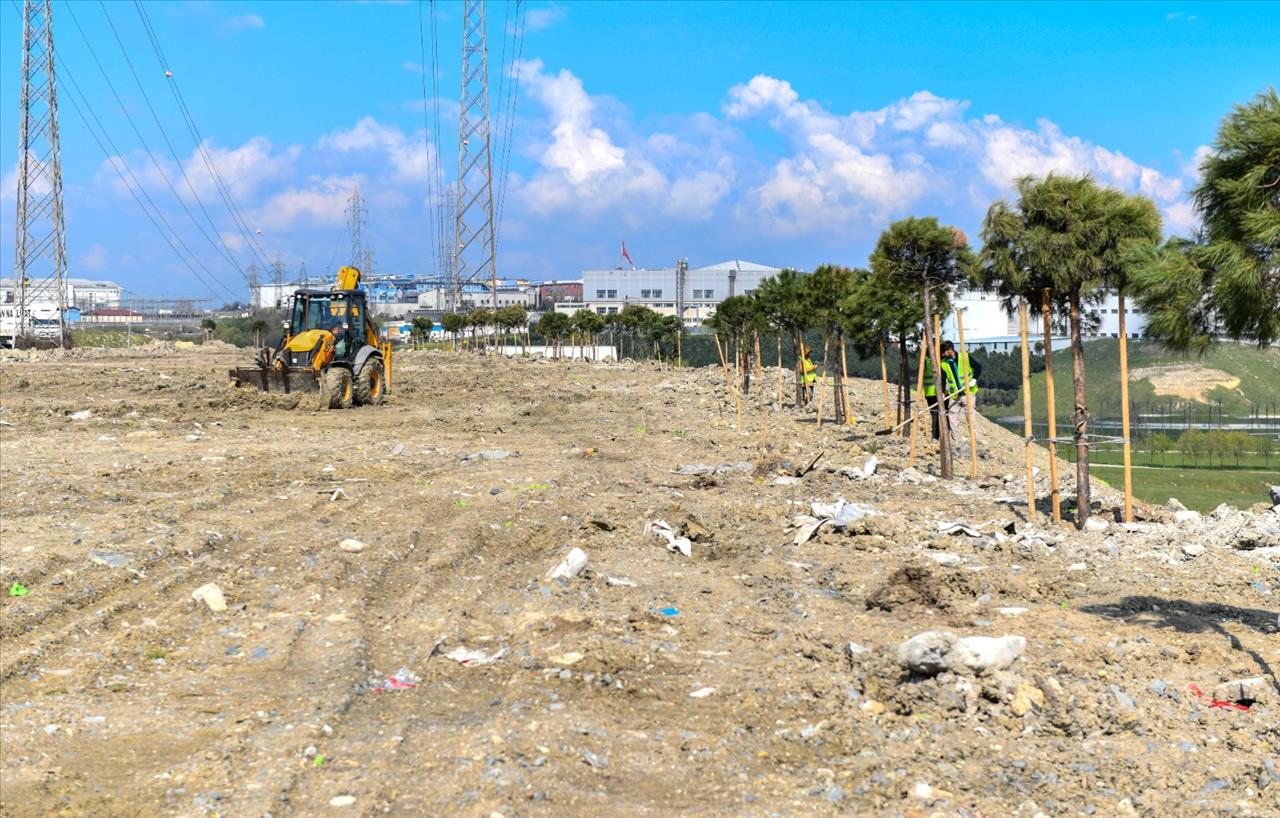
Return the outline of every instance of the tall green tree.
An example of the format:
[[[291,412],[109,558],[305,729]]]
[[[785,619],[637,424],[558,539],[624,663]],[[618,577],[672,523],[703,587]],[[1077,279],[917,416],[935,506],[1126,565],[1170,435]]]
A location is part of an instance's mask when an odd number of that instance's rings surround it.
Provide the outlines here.
[[[832,374],[833,390],[833,411],[838,422],[847,422],[850,415],[844,381],[841,354],[846,342],[845,329],[848,321],[847,300],[854,292],[858,280],[853,270],[839,266],[827,264],[819,266],[808,278],[807,285],[809,291],[808,300],[813,309],[812,321],[823,332],[824,350],[832,350],[835,356],[823,363]]]
[[[589,341],[594,348],[595,341],[594,336],[605,328],[605,318],[592,310],[583,308],[576,311],[572,316],[574,329],[579,335],[579,345],[580,357],[585,357],[584,343]]]
[[[959,231],[941,224],[933,217],[918,218],[912,217],[895,222],[881,234],[871,258],[872,269],[904,288],[921,292],[925,345],[939,389],[939,412],[945,380],[941,376],[941,363],[933,336],[933,321],[935,293],[948,293],[952,286],[972,279],[977,271],[976,258]],[[945,421],[939,423],[940,470],[944,478],[952,477],[952,464],[948,425]]]
[[[537,323],[537,332],[542,337],[544,344],[551,347],[553,357],[559,357],[561,340],[572,330],[573,322],[571,316],[565,313],[552,311],[544,314]]]
[[[1082,528],[1090,512],[1088,421],[1081,304],[1092,292],[1103,287],[1124,289],[1135,271],[1135,246],[1154,244],[1160,237],[1160,218],[1152,201],[1098,185],[1092,178],[1049,175],[1043,178],[1026,177],[1017,181],[1018,201],[993,203],[984,220],[982,261],[985,284],[1018,293],[1046,284],[1067,301],[1073,362],[1075,444],[1077,456],[1077,527]]]
[[[1194,203],[1203,227],[1194,238],[1172,240],[1158,251],[1142,254],[1135,281],[1139,304],[1148,316],[1146,333],[1174,349],[1204,351],[1219,333],[1266,346],[1280,341],[1280,95],[1273,86],[1246,103],[1235,106],[1220,124],[1213,149],[1201,165],[1201,181],[1194,191]]]
[[[452,344],[455,351],[457,347],[458,336],[468,327],[466,316],[458,313],[447,313],[442,316],[441,321],[442,329],[451,335]]]
[[[779,332],[787,334],[791,339],[796,363],[794,386],[796,407],[804,405],[806,398],[802,377],[801,363],[801,351],[805,332],[813,326],[809,297],[810,291],[806,285],[804,275],[792,269],[784,269],[776,275],[763,280],[753,294],[758,301],[763,315],[770,325]]]
[[[716,308],[715,312],[704,324],[724,339],[724,355],[733,357],[730,365],[738,380],[738,389],[744,394],[749,393],[753,354],[751,341],[756,333],[763,329],[766,325],[757,300],[751,296],[736,295],[722,301]]]

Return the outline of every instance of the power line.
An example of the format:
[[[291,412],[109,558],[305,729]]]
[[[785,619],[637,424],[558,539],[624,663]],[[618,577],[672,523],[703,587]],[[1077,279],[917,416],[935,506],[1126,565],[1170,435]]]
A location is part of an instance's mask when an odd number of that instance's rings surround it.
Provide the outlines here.
[[[169,151],[196,203],[216,236],[218,229],[195,189],[143,85],[105,4],[100,2],[104,15],[128,67]],[[143,141],[143,146],[171,190],[187,214],[213,248],[221,255],[243,276],[245,272],[223,243],[207,233],[188,208],[151,152],[150,148]],[[132,117],[125,111],[126,118],[133,124]],[[77,20],[77,29],[81,28]],[[135,125],[134,132],[139,132]],[[95,62],[98,57],[94,54]],[[91,55],[93,50],[90,44]]]
[[[182,113],[186,124],[207,169],[214,180],[215,185],[224,204],[228,209],[250,248],[266,266],[266,255],[257,241],[255,233],[249,227],[230,192],[230,188],[214,163],[203,138],[188,107],[177,83],[168,67],[169,64],[145,10],[140,0],[135,0],[135,6],[146,30],[159,64],[170,80],[168,84],[171,92]]]
[[[120,152],[67,66],[63,62],[60,73],[70,82],[68,99],[110,164],[152,224],[187,268],[216,298],[221,297],[206,278],[192,266],[189,256],[208,274],[210,278],[234,298],[234,293],[213,274],[188,247],[143,186],[127,163],[120,158]],[[83,109],[76,99],[77,93],[85,105]],[[169,230],[168,234],[160,226],[160,222]],[[98,130],[89,121],[91,115]],[[180,244],[187,255],[177,248]],[[129,178],[121,170],[122,165]],[[84,114],[87,108],[89,115]]]
[[[71,6],[68,4],[67,9],[73,22],[85,42],[94,61],[121,109],[121,110],[134,133],[159,174],[164,180],[166,184],[186,213],[207,240],[217,248],[217,243],[213,241],[182,200],[176,189],[162,167],[142,135],[137,125],[120,96],[116,90],[108,75],[91,42],[85,33],[78,20]],[[204,262],[199,262],[201,267],[212,277],[217,281],[217,276],[202,263]],[[198,258],[187,246],[185,242],[180,240],[181,244],[193,258]],[[105,134],[106,130],[99,121],[99,125]],[[123,154],[122,152],[120,161],[124,163]],[[87,98],[82,95],[88,105]],[[166,219],[166,225],[170,224]],[[178,236],[175,229],[175,237]],[[173,230],[172,225],[169,229]],[[149,194],[147,199],[150,200]],[[135,175],[135,182],[137,182]]]
[[[423,0],[418,0],[417,6],[418,28],[420,51],[420,70],[423,102],[424,146],[428,152],[428,158],[434,166],[439,164],[439,150],[437,149],[433,159],[431,153],[431,134],[428,108],[426,72],[426,56],[423,19]],[[434,168],[429,167],[427,177],[429,212],[429,234],[433,259],[438,259],[440,250],[437,243],[438,233],[433,222],[438,222],[436,211],[439,205],[436,198],[435,182],[436,174]],[[440,137],[436,134],[437,145]]]
[[[508,94],[509,108],[504,120],[505,130],[502,145],[502,154],[500,161],[498,207],[496,230],[500,238],[505,205],[505,201],[514,134],[514,126],[517,107],[521,70],[523,66],[522,58],[527,10],[522,0],[516,0],[516,30],[513,34],[518,43],[513,51],[515,57],[511,65],[514,72]]]

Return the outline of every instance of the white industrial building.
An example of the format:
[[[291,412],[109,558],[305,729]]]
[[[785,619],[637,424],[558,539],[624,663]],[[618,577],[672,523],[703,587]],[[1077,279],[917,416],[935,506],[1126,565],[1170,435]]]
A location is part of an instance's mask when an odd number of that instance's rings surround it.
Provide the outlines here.
[[[1006,313],[998,295],[977,290],[959,290],[951,295],[952,310],[959,309],[963,312],[966,345],[1002,352],[1017,349],[1020,344],[1020,330],[1018,313]],[[1086,304],[1082,309],[1092,320],[1086,323],[1093,326],[1084,333],[1085,338],[1119,338],[1119,305],[1116,293],[1107,293],[1097,304]],[[1131,339],[1141,339],[1144,335],[1146,320],[1130,298],[1126,303],[1126,335]],[[1053,325],[1054,347],[1062,347],[1068,342],[1066,317],[1059,317]],[[943,322],[942,335],[949,340],[958,338],[955,316],[953,311]],[[1043,323],[1039,319],[1029,318],[1029,336],[1033,341],[1043,338]]]
[[[762,280],[781,272],[780,268],[739,260],[732,260],[709,266],[687,269],[682,273],[680,268],[587,270],[583,272],[583,287],[582,306],[603,315],[619,313],[628,304],[642,305],[664,315],[677,315],[677,303],[682,304],[684,324],[695,327],[712,315],[720,302],[732,296],[749,294],[757,288]]]
[[[123,291],[121,286],[111,281],[76,278],[66,278],[64,282],[64,296],[66,306],[78,308],[84,312],[105,308],[116,308],[120,306]],[[19,296],[14,278],[0,278],[0,303],[8,304],[17,303]],[[41,301],[55,301],[51,287],[48,292],[42,292],[39,297]],[[29,294],[35,288],[36,284],[29,284]]]

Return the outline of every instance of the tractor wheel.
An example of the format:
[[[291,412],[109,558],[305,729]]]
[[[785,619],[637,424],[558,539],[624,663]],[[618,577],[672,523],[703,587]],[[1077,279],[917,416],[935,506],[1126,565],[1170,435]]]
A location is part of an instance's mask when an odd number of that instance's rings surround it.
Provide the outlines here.
[[[355,403],[359,405],[374,405],[382,403],[385,398],[385,374],[382,360],[371,356],[364,364],[355,378]]]
[[[327,400],[327,407],[331,409],[343,409],[352,407],[354,390],[351,372],[345,368],[333,366],[326,371],[323,377],[323,393]]]

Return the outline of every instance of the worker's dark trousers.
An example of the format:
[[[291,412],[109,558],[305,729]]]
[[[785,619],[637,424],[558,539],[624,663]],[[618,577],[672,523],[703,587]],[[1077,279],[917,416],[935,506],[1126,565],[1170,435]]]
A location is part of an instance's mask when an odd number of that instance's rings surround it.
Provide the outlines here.
[[[938,397],[935,395],[926,395],[926,400],[931,418],[932,424],[932,438],[937,441],[940,433],[939,426],[940,414],[938,406]],[[944,413],[949,409],[950,402],[944,400],[942,411]],[[951,431],[950,425],[948,430]]]

